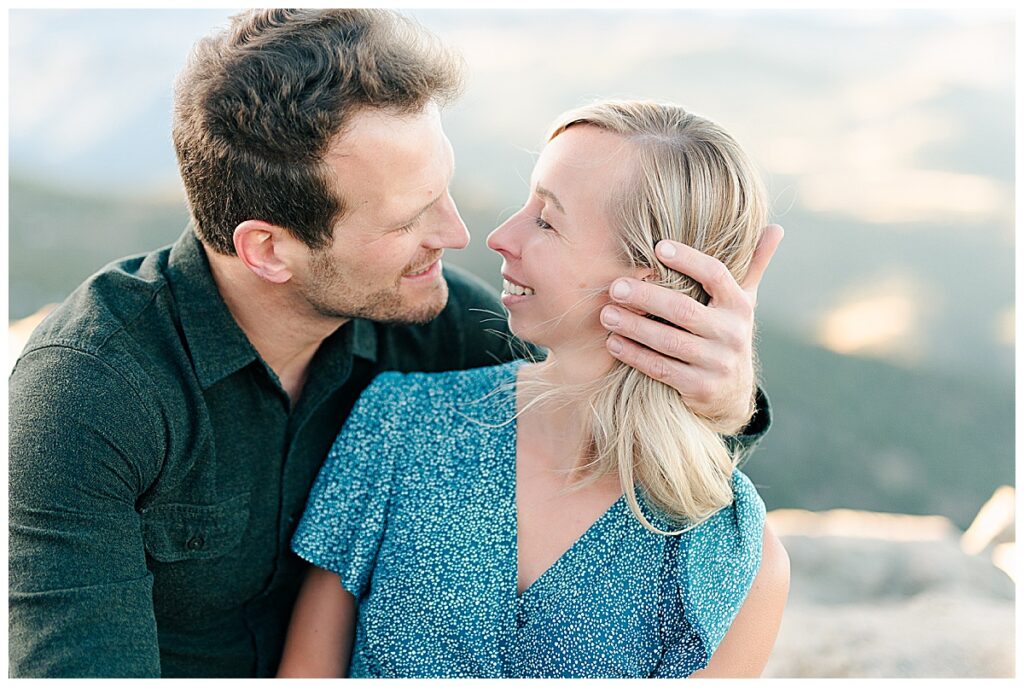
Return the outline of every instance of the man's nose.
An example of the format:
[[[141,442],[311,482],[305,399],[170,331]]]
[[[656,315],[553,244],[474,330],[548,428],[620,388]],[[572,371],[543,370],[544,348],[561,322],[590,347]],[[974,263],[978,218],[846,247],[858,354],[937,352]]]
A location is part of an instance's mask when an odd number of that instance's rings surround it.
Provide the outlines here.
[[[446,199],[442,200],[441,212],[439,217],[438,230],[432,238],[432,243],[436,244],[427,247],[441,249],[445,248],[460,249],[465,248],[470,240],[469,232],[452,198],[449,194]]]

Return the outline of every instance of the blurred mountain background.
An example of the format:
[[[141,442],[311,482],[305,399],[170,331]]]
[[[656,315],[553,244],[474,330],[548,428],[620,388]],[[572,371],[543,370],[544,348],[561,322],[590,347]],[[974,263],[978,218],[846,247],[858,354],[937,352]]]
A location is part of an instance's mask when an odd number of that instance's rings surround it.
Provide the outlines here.
[[[771,509],[845,509],[942,516],[963,531],[999,485],[1014,484],[1014,24],[1010,11],[778,11],[418,10],[409,13],[462,52],[469,68],[466,95],[444,115],[458,165],[451,191],[474,238],[469,248],[447,257],[499,287],[499,258],[486,248],[483,238],[523,203],[532,166],[555,114],[597,97],[641,97],[675,102],[726,126],[761,166],[786,235],[760,290],[758,345],[764,381],[775,415],[773,429],[745,468]],[[195,39],[224,24],[231,12],[198,10],[14,10],[10,16],[9,318],[14,322],[62,299],[85,278],[111,260],[171,243],[188,219],[170,140],[171,87]]]

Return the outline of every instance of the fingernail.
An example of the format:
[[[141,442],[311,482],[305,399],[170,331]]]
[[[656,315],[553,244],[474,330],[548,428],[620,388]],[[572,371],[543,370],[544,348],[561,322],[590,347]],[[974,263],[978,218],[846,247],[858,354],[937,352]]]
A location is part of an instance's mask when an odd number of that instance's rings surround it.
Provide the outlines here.
[[[676,254],[676,250],[675,246],[665,240],[658,245],[658,251],[662,257],[669,258],[673,258]]]
[[[623,349],[622,343],[616,338],[610,338],[608,341],[608,346],[611,351],[616,354],[621,354]]]
[[[602,319],[605,324],[613,326],[617,326],[621,320],[620,315],[617,308],[611,307],[606,307],[602,312]]]
[[[614,284],[611,292],[613,297],[619,300],[623,300],[629,297],[631,289],[628,283],[624,281],[619,281]]]

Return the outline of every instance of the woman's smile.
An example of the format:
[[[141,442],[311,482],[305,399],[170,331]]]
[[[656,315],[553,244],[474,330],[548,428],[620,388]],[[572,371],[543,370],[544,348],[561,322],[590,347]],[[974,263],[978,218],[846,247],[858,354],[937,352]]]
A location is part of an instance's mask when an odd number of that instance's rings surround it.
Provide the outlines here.
[[[501,298],[503,305],[507,306],[515,304],[535,295],[535,290],[512,280],[507,276],[503,274],[503,288]]]

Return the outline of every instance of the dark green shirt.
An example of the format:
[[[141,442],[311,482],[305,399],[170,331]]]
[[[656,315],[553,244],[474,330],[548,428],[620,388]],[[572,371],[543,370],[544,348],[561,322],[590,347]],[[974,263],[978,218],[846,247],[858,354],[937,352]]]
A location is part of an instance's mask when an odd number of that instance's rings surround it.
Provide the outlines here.
[[[306,565],[289,550],[289,542],[320,464],[360,392],[381,371],[438,371],[491,365],[517,357],[521,349],[511,344],[495,292],[462,270],[445,268],[450,295],[442,315],[426,325],[388,325],[353,319],[325,340],[313,358],[304,391],[293,408],[279,381],[234,321],[212,279],[203,249],[189,229],[174,246],[109,265],[73,293],[32,335],[10,378],[10,433],[9,648],[11,677],[164,676],[273,676],[279,661],[291,611]],[[759,410],[738,443],[751,451],[770,423],[766,399],[759,395]]]

